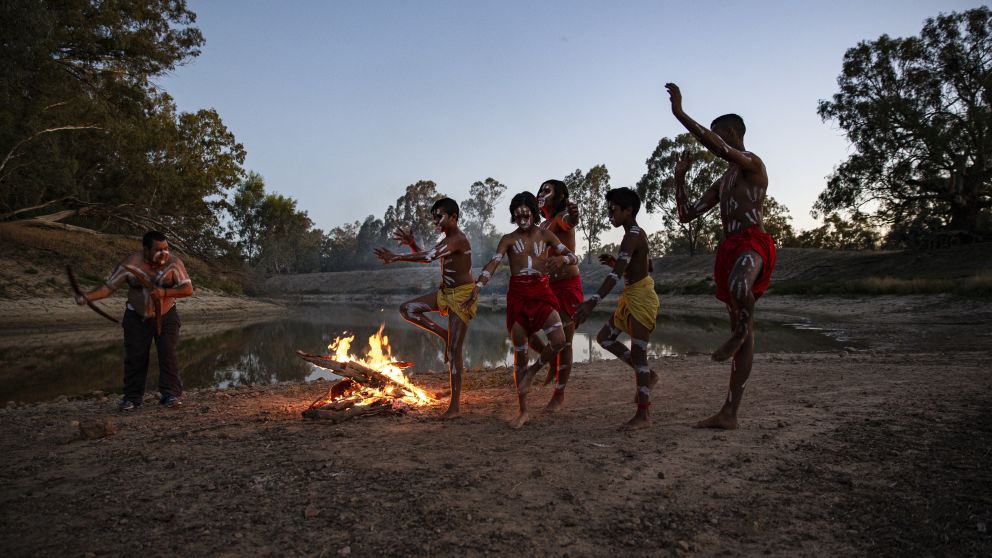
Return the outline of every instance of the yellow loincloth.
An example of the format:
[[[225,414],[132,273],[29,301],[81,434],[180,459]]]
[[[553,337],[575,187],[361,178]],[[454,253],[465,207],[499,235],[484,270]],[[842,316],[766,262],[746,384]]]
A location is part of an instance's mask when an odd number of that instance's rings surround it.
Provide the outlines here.
[[[460,305],[468,300],[471,296],[475,286],[472,282],[452,288],[440,288],[437,292],[437,304],[441,315],[448,315],[448,311],[453,311],[464,323],[468,324],[476,315],[478,301],[472,304],[470,311],[467,315]]]
[[[661,303],[655,291],[653,279],[650,275],[633,284],[625,286],[619,298],[618,304],[613,317],[614,325],[628,334],[632,334],[629,319],[632,318],[652,332],[655,327],[657,314]]]

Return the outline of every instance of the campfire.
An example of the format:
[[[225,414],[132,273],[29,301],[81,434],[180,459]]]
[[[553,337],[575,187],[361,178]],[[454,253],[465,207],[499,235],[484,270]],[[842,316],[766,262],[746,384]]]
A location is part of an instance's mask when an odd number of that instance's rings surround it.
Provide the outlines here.
[[[334,382],[326,394],[313,403],[303,413],[304,418],[325,419],[337,422],[360,416],[390,413],[404,413],[412,408],[427,406],[435,402],[435,398],[409,381],[403,370],[412,366],[411,362],[398,361],[392,355],[387,336],[383,335],[384,324],[368,339],[369,349],[364,357],[354,356],[350,351],[355,335],[336,337],[327,349],[333,354],[322,355],[311,354],[296,350],[300,357],[318,367],[329,370],[343,378]]]

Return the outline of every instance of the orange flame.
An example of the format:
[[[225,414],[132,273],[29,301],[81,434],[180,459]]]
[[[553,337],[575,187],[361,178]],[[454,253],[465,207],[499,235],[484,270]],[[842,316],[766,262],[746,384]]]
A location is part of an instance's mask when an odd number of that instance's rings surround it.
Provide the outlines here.
[[[400,367],[396,366],[399,361],[393,357],[387,336],[383,335],[385,324],[383,323],[375,334],[368,338],[369,348],[364,357],[358,357],[350,352],[352,343],[355,339],[355,335],[336,337],[328,346],[328,350],[335,354],[334,359],[340,362],[356,362],[373,369],[388,377],[403,388],[401,396],[378,389],[368,387],[364,387],[363,400],[368,401],[387,396],[400,399],[410,404],[419,406],[431,404],[435,401],[428,393],[411,383]]]

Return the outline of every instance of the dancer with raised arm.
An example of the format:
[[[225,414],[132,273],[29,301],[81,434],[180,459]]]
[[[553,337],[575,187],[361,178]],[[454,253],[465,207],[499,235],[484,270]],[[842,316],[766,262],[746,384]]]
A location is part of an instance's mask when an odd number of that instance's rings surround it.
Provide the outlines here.
[[[400,307],[401,316],[409,322],[441,338],[444,342],[444,359],[449,368],[450,400],[448,409],[441,415],[441,419],[452,419],[460,416],[460,396],[464,366],[462,348],[469,324],[476,314],[477,303],[463,305],[472,295],[474,284],[471,272],[471,249],[468,239],[458,226],[459,210],[457,203],[448,197],[436,201],[430,209],[435,228],[445,236],[435,247],[429,250],[421,250],[410,230],[399,228],[393,237],[399,242],[408,246],[411,252],[407,254],[397,254],[385,248],[375,248],[375,255],[386,264],[397,262],[415,262],[427,264],[437,260],[441,261],[441,284],[436,292],[431,292],[403,303]],[[448,316],[448,328],[443,327],[425,314],[435,312]]]
[[[738,409],[751,372],[754,349],[754,319],[755,303],[767,289],[775,263],[776,251],[774,240],[763,228],[762,213],[768,182],[766,167],[757,155],[745,149],[743,139],[746,129],[743,119],[735,114],[726,114],[713,120],[708,130],[704,128],[683,111],[681,90],[670,82],[667,86],[673,114],[701,144],[729,164],[727,171],[697,201],[690,203],[685,192],[685,176],[693,161],[686,152],[677,162],[674,173],[676,205],[680,222],[690,222],[719,204],[724,235],[716,254],[714,277],[717,287],[716,297],[727,305],[731,324],[731,336],[712,355],[713,360],[722,361],[732,358],[730,385],[720,412],[696,424],[699,428],[736,429]]]
[[[517,225],[517,229],[501,238],[497,247],[497,252],[480,273],[471,297],[464,305],[475,304],[481,290],[489,281],[504,257],[508,256],[511,275],[507,300],[506,326],[510,334],[514,353],[514,377],[518,395],[519,414],[511,423],[512,428],[521,428],[530,417],[525,397],[531,388],[535,374],[545,365],[553,361],[566,344],[562,321],[557,309],[557,299],[550,288],[547,272],[549,246],[562,257],[565,265],[575,264],[579,260],[553,233],[538,226],[541,218],[536,197],[530,191],[515,195],[510,204],[511,222]],[[528,366],[528,339],[541,330],[547,335],[548,341],[536,362]]]
[[[596,336],[601,346],[634,369],[636,390],[635,401],[637,408],[633,417],[621,427],[625,430],[636,430],[650,426],[651,391],[659,377],[648,365],[647,350],[650,333],[654,330],[660,304],[651,275],[651,262],[647,233],[637,225],[636,218],[640,205],[640,197],[631,188],[617,188],[606,193],[608,216],[613,227],[623,227],[625,232],[617,256],[601,255],[600,262],[613,268],[596,293],[580,304],[574,315],[576,326],[584,322],[599,301],[610,293],[622,277],[624,281],[624,288],[614,313]],[[617,339],[622,331],[631,336],[631,344],[629,348]]]

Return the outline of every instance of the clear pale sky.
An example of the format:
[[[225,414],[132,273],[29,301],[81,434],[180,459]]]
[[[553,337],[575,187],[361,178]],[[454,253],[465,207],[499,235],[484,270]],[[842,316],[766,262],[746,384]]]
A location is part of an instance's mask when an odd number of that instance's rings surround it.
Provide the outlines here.
[[[861,40],[917,35],[927,17],[977,7],[979,2],[905,0],[865,1],[530,2],[422,1],[281,2],[189,0],[207,42],[199,57],[158,82],[185,112],[213,106],[248,152],[245,167],[264,176],[268,190],[291,196],[323,230],[373,214],[380,217],[408,185],[422,179],[434,179],[440,191],[462,202],[472,182],[492,176],[508,186],[508,194],[535,189],[544,180],[606,163],[613,187],[633,186],[646,170],[645,162],[660,138],[684,132],[671,114],[663,84],[672,80],[682,88],[686,112],[704,124],[727,111],[742,115],[748,126],[745,145],[764,159],[770,176],[769,193],[789,208],[798,229],[817,226],[809,212],[828,175],[848,154],[848,143],[833,123],[823,123],[816,114],[817,102],[834,94],[844,52]],[[507,195],[496,212],[497,225],[508,231]],[[641,224],[657,227],[660,219],[646,215]]]

